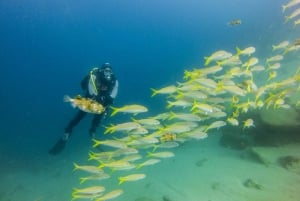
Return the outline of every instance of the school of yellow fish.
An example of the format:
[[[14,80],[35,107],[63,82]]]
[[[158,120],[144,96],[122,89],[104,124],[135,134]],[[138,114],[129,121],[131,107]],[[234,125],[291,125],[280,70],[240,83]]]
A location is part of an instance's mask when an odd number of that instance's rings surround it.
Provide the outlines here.
[[[300,94],[300,61],[297,66],[289,67],[285,66],[283,62],[286,56],[295,56],[300,48],[300,43],[286,40],[277,43],[270,47],[271,53],[269,57],[261,59],[255,56],[256,48],[252,46],[243,48],[236,48],[235,52],[220,50],[205,58],[204,66],[185,71],[182,82],[157,89],[151,89],[153,98],[158,95],[166,95],[166,110],[154,116],[147,116],[148,107],[136,104],[119,107],[112,107],[112,117],[121,113],[133,114],[128,121],[105,127],[105,134],[114,136],[105,140],[94,139],[94,147],[104,146],[109,147],[106,151],[99,152],[91,151],[88,158],[97,165],[79,165],[74,163],[74,170],[80,170],[90,175],[80,178],[80,183],[87,183],[92,180],[100,182],[105,179],[114,179],[121,185],[127,182],[139,181],[147,176],[141,171],[143,167],[157,164],[163,159],[175,157],[171,149],[179,146],[186,141],[194,139],[205,139],[212,130],[227,126],[235,126],[244,129],[255,127],[255,122],[248,113],[263,109],[283,109],[298,108],[300,104],[299,100],[291,101],[292,97]],[[97,201],[109,200],[120,196],[123,192],[120,186],[115,189],[110,189],[107,193],[104,185],[73,189],[72,199],[89,199]],[[293,0],[283,6],[283,11],[300,4],[300,0]],[[289,20],[293,19],[300,13],[299,8],[285,18]],[[283,76],[286,71],[292,72],[292,75]],[[117,177],[111,173],[117,171],[121,176]],[[295,20],[295,25],[300,23]]]

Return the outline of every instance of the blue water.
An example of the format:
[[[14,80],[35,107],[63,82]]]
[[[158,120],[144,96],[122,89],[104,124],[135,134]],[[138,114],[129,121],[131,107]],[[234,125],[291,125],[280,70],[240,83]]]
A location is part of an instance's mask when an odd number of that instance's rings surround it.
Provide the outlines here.
[[[64,94],[75,95],[81,93],[80,81],[92,67],[100,65],[105,62],[111,63],[120,83],[119,93],[114,105],[119,106],[134,103],[146,105],[150,108],[150,113],[159,113],[164,107],[163,100],[150,98],[151,93],[150,88],[158,88],[181,81],[185,69],[191,69],[203,64],[203,57],[219,49],[234,51],[236,46],[246,47],[251,45],[257,47],[257,54],[266,55],[274,41],[278,42],[291,37],[289,28],[284,28],[284,19],[281,10],[282,1],[266,0],[245,1],[241,0],[208,0],[204,1],[194,0],[165,0],[157,1],[133,0],[129,1],[113,0],[96,0],[84,1],[54,0],[50,1],[36,0],[1,0],[0,5],[0,83],[1,87],[0,96],[1,125],[0,130],[0,152],[1,168],[9,172],[12,161],[22,161],[38,159],[48,159],[47,151],[52,145],[63,133],[63,129],[75,113],[74,109],[62,101]],[[88,130],[91,119],[87,118],[80,125],[74,138],[82,142],[82,154],[87,155]],[[226,24],[233,19],[242,19],[242,25],[233,27]],[[81,153],[79,144],[77,153]],[[71,156],[76,159],[76,155]]]

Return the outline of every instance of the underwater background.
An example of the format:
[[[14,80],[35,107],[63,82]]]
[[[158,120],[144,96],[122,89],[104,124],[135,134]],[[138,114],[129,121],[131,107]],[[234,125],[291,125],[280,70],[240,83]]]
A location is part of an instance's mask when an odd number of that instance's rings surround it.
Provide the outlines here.
[[[63,153],[57,156],[50,156],[47,151],[63,133],[65,127],[76,111],[62,100],[65,94],[73,96],[81,93],[80,82],[90,69],[105,62],[110,62],[119,81],[119,92],[114,105],[119,106],[137,103],[148,106],[150,116],[165,111],[164,97],[151,97],[151,88],[157,88],[183,81],[183,71],[203,67],[204,57],[222,48],[234,52],[237,47],[255,46],[257,58],[265,58],[269,56],[273,45],[284,40],[296,40],[299,36],[300,26],[284,23],[284,15],[281,7],[286,1],[263,0],[265,1],[219,0],[202,1],[192,0],[183,1],[177,0],[146,1],[142,0],[121,1],[117,0],[97,0],[81,1],[55,0],[51,1],[35,0],[2,0],[0,4],[0,82],[1,86],[0,97],[0,123],[0,201],[56,201],[71,200],[72,189],[79,186],[78,174],[73,171],[73,162],[87,163],[87,156],[92,144],[88,132],[91,116],[86,117],[75,129],[74,134]],[[242,162],[242,167],[237,170],[235,164],[239,164],[238,158],[230,157],[239,155],[239,151],[224,148],[219,145],[221,129],[203,140],[189,142],[174,150],[176,157],[168,162],[149,167],[146,179],[126,187],[126,192],[115,200],[150,201],[174,201],[178,200],[197,201],[213,201],[274,200],[296,201],[300,199],[299,188],[300,184],[299,165],[296,172],[284,173],[286,169],[278,167],[279,171],[267,169],[263,166],[261,170],[250,163]],[[250,177],[260,178],[270,172],[272,180],[264,186],[279,182],[281,186],[270,187],[265,194],[252,189],[243,193],[220,182],[233,177],[232,172],[242,177],[246,171],[252,172]],[[121,115],[105,120],[104,125],[127,118]],[[242,24],[229,27],[228,22],[234,19],[242,19]],[[299,52],[287,56],[299,65]],[[196,173],[199,170],[199,180],[183,173]],[[299,153],[299,145],[293,145],[292,153]],[[203,190],[200,197],[194,189],[196,185]],[[105,128],[100,127],[97,134],[100,138]],[[149,191],[137,190],[137,186],[142,186]],[[232,183],[240,183],[236,179]],[[168,181],[159,183],[160,180]]]

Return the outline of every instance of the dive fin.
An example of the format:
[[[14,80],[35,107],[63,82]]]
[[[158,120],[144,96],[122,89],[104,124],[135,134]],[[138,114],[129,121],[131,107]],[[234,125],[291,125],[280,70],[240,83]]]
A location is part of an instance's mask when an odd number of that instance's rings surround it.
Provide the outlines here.
[[[66,143],[67,141],[62,139],[61,137],[56,143],[49,151],[48,153],[52,155],[56,155],[62,152],[64,149],[66,145]]]

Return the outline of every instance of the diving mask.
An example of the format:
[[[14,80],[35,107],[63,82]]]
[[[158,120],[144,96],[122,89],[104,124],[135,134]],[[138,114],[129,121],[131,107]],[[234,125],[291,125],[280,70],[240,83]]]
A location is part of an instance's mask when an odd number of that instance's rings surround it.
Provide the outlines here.
[[[111,69],[110,68],[106,68],[103,70],[104,78],[107,80],[111,80],[112,74],[113,74]]]

